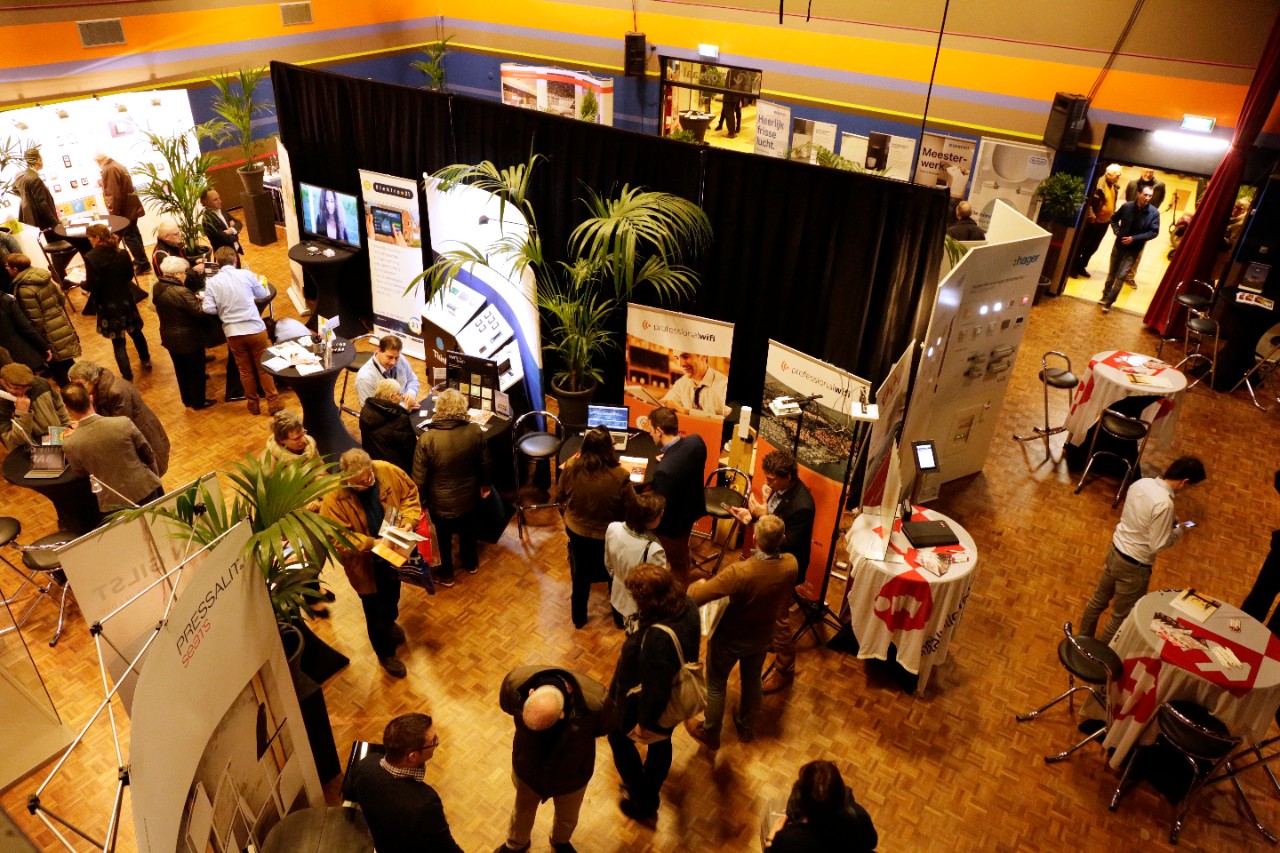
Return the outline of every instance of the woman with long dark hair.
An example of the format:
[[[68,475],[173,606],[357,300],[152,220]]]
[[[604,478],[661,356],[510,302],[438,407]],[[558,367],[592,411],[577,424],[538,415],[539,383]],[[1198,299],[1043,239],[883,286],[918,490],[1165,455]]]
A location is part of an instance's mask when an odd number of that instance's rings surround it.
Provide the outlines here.
[[[817,759],[802,766],[787,803],[785,816],[779,820],[765,847],[765,853],[872,853],[878,842],[878,835],[869,814],[857,803],[834,763]]]
[[[111,341],[120,375],[130,381],[134,378],[124,339],[126,335],[134,341],[143,369],[151,370],[151,362],[148,344],[142,331],[143,322],[136,305],[131,285],[134,279],[133,264],[128,253],[121,249],[119,238],[104,224],[94,223],[85,230],[92,248],[85,257],[86,281],[82,287],[92,295],[96,308],[97,332]]]
[[[316,233],[321,237],[346,243],[350,243],[342,205],[334,191],[326,189],[321,192],[320,203],[316,214],[315,225]]]
[[[587,622],[587,606],[592,583],[610,581],[605,566],[605,535],[609,524],[624,519],[627,507],[636,497],[627,471],[619,464],[609,432],[602,427],[595,427],[584,434],[581,450],[566,463],[562,476],[558,480],[553,500],[563,505],[572,578],[571,613],[575,627],[582,628]]]
[[[671,727],[663,726],[659,720],[669,702],[674,679],[680,667],[681,654],[685,663],[696,662],[699,654],[700,622],[697,606],[677,588],[668,570],[649,564],[638,565],[626,579],[626,588],[636,602],[639,628],[625,640],[610,687],[610,696],[618,712],[618,728],[607,736],[626,794],[619,804],[623,813],[635,820],[649,823],[656,818],[660,801],[660,790],[672,764]],[[647,744],[647,755],[641,760],[637,744]]]

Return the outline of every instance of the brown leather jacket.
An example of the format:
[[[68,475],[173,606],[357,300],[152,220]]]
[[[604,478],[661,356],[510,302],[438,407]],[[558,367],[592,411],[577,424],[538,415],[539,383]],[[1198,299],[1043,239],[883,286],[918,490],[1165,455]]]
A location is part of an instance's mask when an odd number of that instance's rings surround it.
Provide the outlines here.
[[[370,531],[366,514],[358,493],[350,488],[344,487],[324,495],[319,513],[348,528],[356,550],[339,547],[340,558],[349,581],[358,595],[371,595],[377,591],[372,568],[372,549],[376,542],[377,531]],[[373,460],[379,498],[384,508],[391,507],[399,509],[402,515],[402,526],[416,527],[422,513],[417,489],[406,473],[389,463]]]
[[[110,214],[126,217],[132,221],[140,220],[145,214],[145,210],[136,192],[129,172],[123,165],[109,158],[101,165],[102,190],[107,209]]]

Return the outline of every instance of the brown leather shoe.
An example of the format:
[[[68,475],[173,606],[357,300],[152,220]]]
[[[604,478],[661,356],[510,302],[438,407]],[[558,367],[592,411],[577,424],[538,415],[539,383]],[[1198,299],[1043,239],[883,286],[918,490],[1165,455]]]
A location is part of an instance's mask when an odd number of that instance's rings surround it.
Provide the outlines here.
[[[762,682],[762,692],[766,694],[778,692],[789,687],[794,680],[794,672],[785,672],[776,669]]]
[[[718,750],[720,746],[720,739],[718,734],[712,735],[706,732],[703,720],[689,719],[684,722],[684,728],[692,738],[704,746],[712,750]]]
[[[404,678],[407,673],[407,669],[404,663],[396,657],[393,656],[380,659],[379,663],[388,674],[396,678]]]
[[[284,401],[277,400],[269,403],[268,406],[268,413],[272,415],[286,408]]]
[[[256,416],[261,414],[261,408],[258,400],[249,400],[247,403],[248,410],[251,414]]]

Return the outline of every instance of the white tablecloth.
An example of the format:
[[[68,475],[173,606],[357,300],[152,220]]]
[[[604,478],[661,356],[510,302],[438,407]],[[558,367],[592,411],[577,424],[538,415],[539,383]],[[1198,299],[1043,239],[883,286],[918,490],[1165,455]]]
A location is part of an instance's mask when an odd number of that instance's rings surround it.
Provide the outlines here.
[[[1181,590],[1163,590],[1146,594],[1134,607],[1110,644],[1124,662],[1124,677],[1113,689],[1112,704],[1116,717],[1102,745],[1116,749],[1110,764],[1118,769],[1131,747],[1154,741],[1159,727],[1151,720],[1158,706],[1168,700],[1189,700],[1204,707],[1247,742],[1262,739],[1280,704],[1280,640],[1255,619],[1226,602],[1202,624],[1170,606]],[[1246,667],[1225,671],[1208,653],[1196,650],[1181,650],[1152,631],[1150,625],[1157,610],[1191,628],[1195,636],[1229,648]],[[1235,633],[1228,628],[1231,619],[1240,619],[1241,630]]]
[[[916,506],[913,520],[945,520],[951,526],[960,542],[959,546],[916,550],[900,531],[900,521],[895,522],[885,561],[866,557],[882,550],[883,519],[869,512],[856,518],[847,536],[850,558],[850,578],[847,596],[852,630],[859,644],[859,658],[887,659],[890,645],[896,646],[896,662],[918,677],[917,693],[923,693],[933,668],[946,661],[950,645],[960,621],[974,576],[978,555],[974,540],[963,528],[941,513]],[[966,559],[952,564],[941,578],[922,566],[922,554],[936,552]]]
[[[1152,422],[1149,443],[1155,449],[1167,449],[1171,444],[1187,382],[1185,375],[1152,357],[1134,354],[1124,351],[1103,351],[1092,356],[1076,390],[1070,411],[1065,423],[1071,444],[1080,445],[1106,408],[1124,398],[1134,396],[1160,396],[1164,399],[1147,407],[1141,414],[1142,419]],[[1147,377],[1149,382],[1161,384],[1135,384],[1129,376]]]

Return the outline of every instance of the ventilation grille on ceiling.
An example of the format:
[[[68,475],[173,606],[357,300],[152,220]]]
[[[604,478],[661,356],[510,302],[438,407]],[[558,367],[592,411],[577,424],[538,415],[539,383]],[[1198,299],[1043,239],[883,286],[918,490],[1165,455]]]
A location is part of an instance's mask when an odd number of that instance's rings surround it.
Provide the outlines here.
[[[312,14],[310,2],[299,2],[295,3],[284,3],[280,5],[282,24],[286,26],[312,23]]]
[[[126,43],[121,18],[89,21],[78,21],[77,25],[83,48],[87,48],[110,45],[120,45]]]

